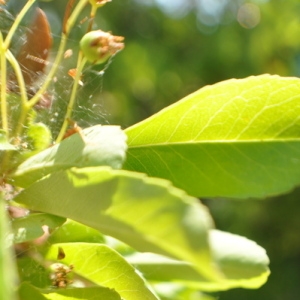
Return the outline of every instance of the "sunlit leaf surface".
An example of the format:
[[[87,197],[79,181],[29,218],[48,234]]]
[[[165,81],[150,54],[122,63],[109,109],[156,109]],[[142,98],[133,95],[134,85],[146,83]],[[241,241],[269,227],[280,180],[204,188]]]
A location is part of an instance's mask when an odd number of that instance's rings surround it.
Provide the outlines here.
[[[46,257],[47,259],[54,260],[56,259],[59,248],[63,249],[66,257],[59,262],[69,265],[72,264],[74,267],[74,272],[94,283],[107,287],[116,291],[124,300],[138,300],[142,299],[149,300],[155,300],[157,299],[146,286],[144,281],[130,264],[120,255],[117,252],[103,244],[75,243],[61,243],[51,246]]]
[[[129,151],[125,169],[143,172],[155,177],[162,177],[170,180],[177,186],[196,196],[209,197],[219,196],[244,198],[249,197],[264,197],[289,191],[300,183],[300,80],[296,78],[282,78],[278,76],[263,75],[239,80],[233,79],[203,88],[178,102],[164,109],[155,115],[127,129]]]

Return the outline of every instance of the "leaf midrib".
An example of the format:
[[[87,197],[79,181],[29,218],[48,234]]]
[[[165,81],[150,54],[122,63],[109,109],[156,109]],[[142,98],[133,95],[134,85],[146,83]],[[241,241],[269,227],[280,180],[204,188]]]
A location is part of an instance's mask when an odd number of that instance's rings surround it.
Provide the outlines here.
[[[176,142],[167,142],[151,143],[143,144],[131,145],[129,141],[128,146],[129,149],[140,148],[159,147],[171,146],[176,145],[181,145],[185,146],[199,144],[203,145],[206,144],[231,144],[229,143],[236,144],[250,144],[279,143],[295,143],[300,142],[300,136],[299,138],[295,138],[275,139],[260,139],[238,140],[234,139],[230,140],[196,140],[198,141],[193,140]]]

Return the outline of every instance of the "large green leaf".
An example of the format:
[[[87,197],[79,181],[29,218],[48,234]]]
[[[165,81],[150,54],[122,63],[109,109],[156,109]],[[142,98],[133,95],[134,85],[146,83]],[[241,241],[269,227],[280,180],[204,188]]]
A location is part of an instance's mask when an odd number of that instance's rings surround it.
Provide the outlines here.
[[[0,299],[11,300],[16,300],[17,298],[15,288],[15,284],[17,281],[17,276],[16,267],[14,264],[13,253],[13,248],[6,244],[6,239],[8,234],[10,233],[9,222],[7,215],[7,212],[5,208],[5,204],[2,193],[0,190]]]
[[[13,175],[14,184],[24,187],[28,186],[37,180],[50,173],[60,170],[64,170],[73,167],[77,167],[98,166],[107,165],[117,169],[121,167],[125,157],[125,152],[127,147],[126,142],[126,136],[118,126],[105,126],[98,125],[82,130],[82,132],[74,134],[61,142],[31,157],[21,164],[15,171]]]
[[[240,287],[243,288],[258,288],[265,283],[270,272],[268,268],[269,260],[264,249],[259,246],[255,243],[243,237],[215,230],[211,230],[210,235],[211,247],[213,255],[224,276],[220,281],[211,281],[201,275],[193,268],[191,264],[184,262],[167,258],[162,256],[149,253],[136,253],[125,258],[140,270],[146,279],[156,282],[174,282],[181,283],[186,286],[204,291],[217,291]]]
[[[167,181],[161,179],[149,178],[142,174],[119,170],[113,170],[107,167],[91,167],[91,168],[75,169],[57,172],[33,184],[16,196],[15,201],[25,204],[31,209],[45,212],[69,218],[97,229],[103,233],[115,237],[142,252],[149,251],[174,257],[191,262],[198,271],[209,278],[218,278],[220,274],[215,271],[209,249],[208,231],[212,226],[212,221],[206,209],[198,200],[187,195],[182,191],[174,187]]]
[[[127,129],[128,141],[128,158],[124,168],[146,173],[151,176],[169,179],[177,186],[196,196],[209,197],[219,196],[244,198],[249,197],[264,197],[289,191],[300,183],[300,80],[296,78],[284,78],[277,76],[263,75],[239,80],[233,79],[203,88],[178,102],[164,109],[155,115]]]
[[[74,266],[74,272],[84,278],[96,284],[115,290],[125,300],[155,300],[157,299],[151,291],[146,286],[144,281],[135,270],[122,256],[112,249],[107,246],[102,244],[84,243],[60,243],[51,246],[45,258],[51,260],[56,260],[59,249],[63,249],[66,257],[59,262],[61,263]]]
[[[32,286],[27,283],[23,283],[19,290],[20,299],[25,300],[84,300],[88,299],[99,300],[121,300],[121,297],[114,291],[110,289],[103,287],[74,288],[50,290],[46,290],[38,289]]]

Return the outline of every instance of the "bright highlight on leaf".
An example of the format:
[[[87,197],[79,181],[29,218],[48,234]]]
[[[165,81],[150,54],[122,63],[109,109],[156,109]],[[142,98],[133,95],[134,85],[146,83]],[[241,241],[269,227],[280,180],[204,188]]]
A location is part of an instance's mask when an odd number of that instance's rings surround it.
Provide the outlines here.
[[[164,109],[155,115],[127,129],[129,149],[125,168],[127,169],[146,173],[151,176],[169,179],[177,186],[185,190],[190,194],[203,197],[214,197],[218,196],[242,198],[253,197],[264,197],[289,191],[300,183],[300,80],[296,78],[285,78],[277,76],[263,75],[244,79],[233,79],[210,86],[205,87],[174,104]]]
[[[101,286],[107,287],[117,292],[125,300],[138,300],[142,299],[149,300],[158,300],[146,286],[145,283],[135,270],[123,257],[113,250],[105,245],[101,244],[75,243],[61,243],[56,245],[51,246],[46,256],[47,259],[52,260],[56,260],[58,248],[62,248],[65,254],[65,258],[60,261],[67,265],[73,264],[74,268],[74,272],[86,279]]]

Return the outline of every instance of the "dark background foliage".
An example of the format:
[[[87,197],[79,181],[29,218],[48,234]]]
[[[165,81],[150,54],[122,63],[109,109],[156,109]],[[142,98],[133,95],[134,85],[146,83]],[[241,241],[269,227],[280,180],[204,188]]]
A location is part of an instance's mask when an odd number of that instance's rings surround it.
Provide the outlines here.
[[[75,114],[75,119],[83,124],[96,122],[118,124],[125,128],[147,117],[207,84],[212,84],[230,78],[240,78],[265,73],[278,74],[284,76],[296,76],[300,74],[299,30],[300,26],[300,3],[296,0],[181,0],[174,1],[144,0],[114,0],[101,9],[94,26],[125,37],[126,48],[114,58],[102,77],[97,73],[101,68],[93,68],[84,75],[85,86],[78,97],[78,107],[89,106],[89,110],[83,110]],[[287,195],[261,200],[204,199],[205,204],[209,206],[218,228],[230,232],[243,235],[256,241],[267,250],[271,261],[271,275],[268,282],[260,290],[248,290],[238,289],[215,294],[220,300],[249,299],[274,300],[278,299],[293,300],[300,296],[300,239],[299,235],[300,223],[300,189]],[[38,3],[45,9],[50,20],[54,37],[58,36],[62,26],[59,21],[62,17],[66,1],[56,0],[48,3]],[[78,38],[85,29],[85,24],[79,24],[70,38],[70,46],[74,52],[78,51]],[[72,83],[70,78],[64,76],[56,93],[62,97]],[[13,4],[18,1],[10,0],[11,8],[16,9]],[[88,16],[88,10],[82,16]],[[63,106],[62,102],[55,105]]]

